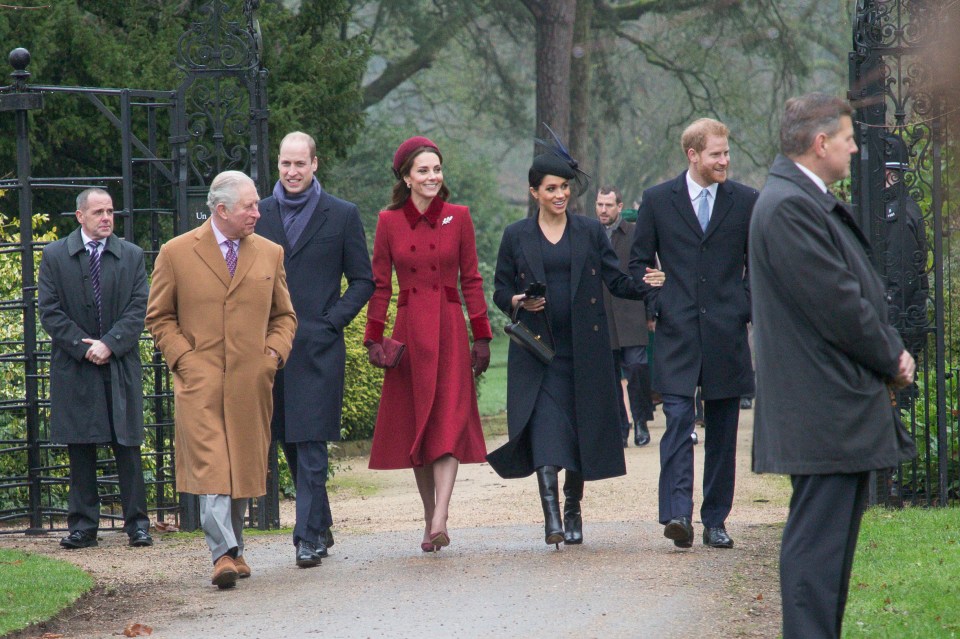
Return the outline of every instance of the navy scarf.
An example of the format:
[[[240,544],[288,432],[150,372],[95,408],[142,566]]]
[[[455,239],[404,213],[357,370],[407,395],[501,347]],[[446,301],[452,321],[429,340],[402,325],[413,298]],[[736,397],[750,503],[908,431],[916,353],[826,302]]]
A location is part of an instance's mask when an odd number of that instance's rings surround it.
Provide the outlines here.
[[[314,177],[310,186],[298,194],[288,194],[278,180],[272,192],[278,203],[281,218],[290,248],[294,246],[308,223],[312,212],[318,204],[322,190],[318,180]]]

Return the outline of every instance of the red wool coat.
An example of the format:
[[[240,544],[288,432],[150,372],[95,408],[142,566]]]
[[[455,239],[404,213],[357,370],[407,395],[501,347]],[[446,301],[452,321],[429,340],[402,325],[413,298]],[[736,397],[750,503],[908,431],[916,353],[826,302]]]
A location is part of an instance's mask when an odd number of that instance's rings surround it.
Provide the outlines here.
[[[448,204],[436,197],[422,216],[409,199],[402,209],[381,211],[376,230],[372,264],[376,289],[368,305],[365,340],[381,341],[392,291],[392,270],[396,270],[399,289],[397,315],[392,337],[408,346],[398,367],[386,371],[370,457],[370,469],[391,469],[420,467],[450,453],[462,463],[485,462],[486,451],[481,428],[471,367],[469,342],[462,308],[460,291],[466,304],[474,339],[492,339],[477,257],[474,229],[467,207]]]

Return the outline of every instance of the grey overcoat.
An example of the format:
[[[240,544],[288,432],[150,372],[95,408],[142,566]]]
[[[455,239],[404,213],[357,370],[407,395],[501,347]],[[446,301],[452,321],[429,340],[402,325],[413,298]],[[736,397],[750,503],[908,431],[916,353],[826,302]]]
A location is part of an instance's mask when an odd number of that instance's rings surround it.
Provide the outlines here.
[[[83,358],[90,346],[81,339],[97,337],[98,326],[87,252],[78,227],[67,237],[50,244],[43,249],[38,279],[38,302],[41,324],[52,340],[50,370],[51,438],[55,443],[70,444],[110,443],[111,437],[103,380],[98,366]],[[101,277],[103,334],[100,338],[113,352],[109,362],[115,432],[119,445],[138,446],[143,443],[143,407],[141,365],[138,344],[144,325],[148,288],[142,249],[111,234],[101,254]]]
[[[915,453],[909,437],[895,421],[886,382],[898,374],[898,359],[904,347],[896,330],[888,324],[884,286],[868,256],[868,243],[849,211],[831,194],[822,192],[789,158],[777,156],[752,215],[749,252],[757,371],[757,397],[754,426],[753,471],[796,475],[854,473],[895,466]]]

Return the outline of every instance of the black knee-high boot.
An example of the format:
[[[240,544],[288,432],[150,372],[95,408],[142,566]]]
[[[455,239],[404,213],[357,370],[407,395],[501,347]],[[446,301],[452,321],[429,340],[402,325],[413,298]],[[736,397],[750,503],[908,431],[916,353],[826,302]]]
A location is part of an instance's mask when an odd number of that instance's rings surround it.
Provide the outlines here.
[[[541,500],[545,521],[545,543],[558,546],[564,540],[563,526],[560,511],[558,479],[558,466],[543,466],[536,469]]]
[[[581,502],[583,496],[584,482],[582,474],[570,470],[566,470],[563,490],[565,498],[563,511],[564,539],[564,544],[582,544],[583,540],[582,527]]]

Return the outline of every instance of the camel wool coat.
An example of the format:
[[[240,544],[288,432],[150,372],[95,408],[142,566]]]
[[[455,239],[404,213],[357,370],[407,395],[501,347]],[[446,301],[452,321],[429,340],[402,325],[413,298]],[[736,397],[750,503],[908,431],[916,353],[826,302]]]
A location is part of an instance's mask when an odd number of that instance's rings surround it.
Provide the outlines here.
[[[257,497],[265,494],[272,405],[272,386],[278,362],[266,349],[277,351],[281,367],[290,354],[297,321],[286,284],[282,247],[255,234],[240,239],[237,268],[232,279],[209,220],[200,227],[171,240],[162,247],[156,261],[145,323],[173,374],[175,401],[175,441],[177,490],[185,493],[230,495],[233,499]]]

